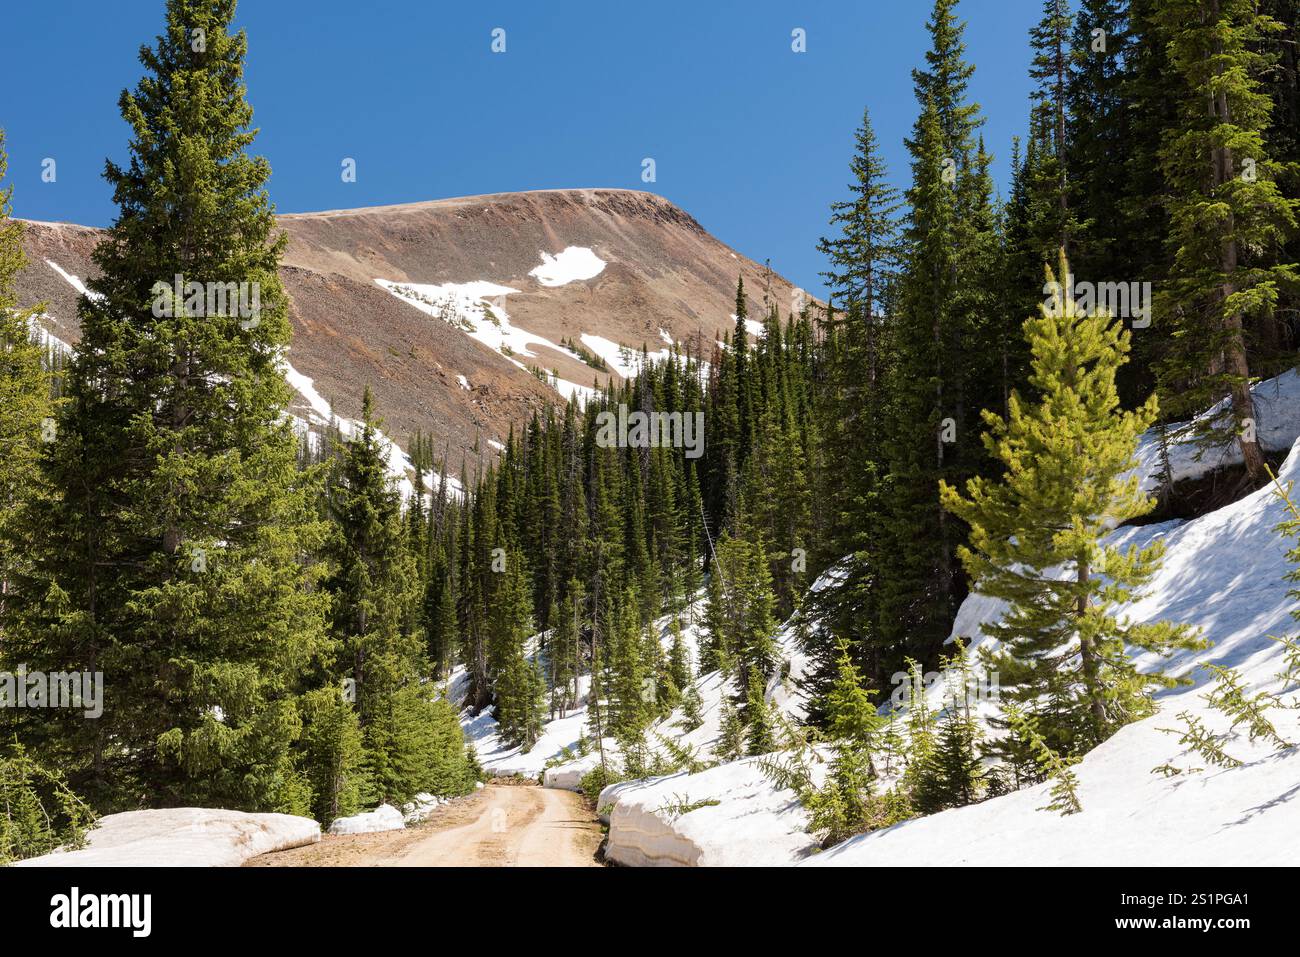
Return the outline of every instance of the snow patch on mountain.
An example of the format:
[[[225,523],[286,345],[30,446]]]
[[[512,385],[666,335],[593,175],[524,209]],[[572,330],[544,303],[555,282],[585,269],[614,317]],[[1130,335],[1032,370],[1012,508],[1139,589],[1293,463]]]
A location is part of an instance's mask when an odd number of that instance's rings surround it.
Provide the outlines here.
[[[493,351],[505,357],[518,368],[531,371],[519,357],[538,360],[545,358],[530,348],[538,345],[582,362],[580,356],[550,340],[513,325],[505,307],[506,297],[518,289],[481,280],[464,283],[424,284],[396,282],[376,277],[376,284],[398,298],[427,314],[458,328]],[[594,389],[565,379],[544,370],[547,383],[566,399],[577,396],[581,403],[597,394]]]
[[[78,293],[92,299],[102,299],[102,296],[89,290],[81,279],[65,270],[55,262],[47,258],[44,262],[74,288]]]
[[[331,404],[316,390],[313,379],[298,372],[285,358],[281,358],[281,366],[287,382],[303,399],[310,408],[309,418],[305,420],[295,417],[301,424],[300,431],[328,427],[333,421],[344,439],[351,439],[360,433],[363,422],[338,416],[333,413]],[[380,444],[388,476],[393,480],[404,500],[411,498],[415,491],[413,479],[415,468],[407,453],[394,441],[372,425],[372,430]],[[459,479],[433,471],[425,474],[423,481],[425,493],[436,492],[440,481],[445,478],[449,494],[458,498],[463,497],[464,489]]]
[[[584,333],[580,337],[581,343],[624,378],[631,378],[642,370],[642,351],[621,344],[597,335]],[[648,361],[653,364],[667,360],[670,356],[670,350],[665,349],[646,354]]]
[[[581,281],[593,278],[601,273],[607,264],[589,248],[573,246],[569,246],[555,256],[541,251],[542,263],[528,273],[542,285],[548,287],[559,287],[575,281]]]

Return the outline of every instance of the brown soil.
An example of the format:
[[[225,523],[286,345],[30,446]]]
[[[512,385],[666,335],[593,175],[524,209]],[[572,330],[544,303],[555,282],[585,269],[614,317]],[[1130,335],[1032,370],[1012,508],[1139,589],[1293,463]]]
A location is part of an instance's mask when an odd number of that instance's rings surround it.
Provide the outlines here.
[[[360,835],[325,835],[319,843],[253,858],[244,866],[287,866],[310,867],[353,866],[398,866],[421,867],[456,866],[484,867],[505,866],[585,867],[600,866],[596,858],[601,838],[600,824],[578,794],[557,789],[493,784],[468,797],[440,807],[425,821],[404,830]]]
[[[737,275],[743,275],[753,317],[762,318],[764,296],[788,313],[794,295],[791,284],[719,242],[686,212],[659,196],[632,190],[574,189],[498,194],[367,209],[281,215],[278,222],[290,238],[281,274],[292,303],[293,340],[289,360],[344,417],[358,416],[364,387],[370,386],[387,434],[404,447],[414,430],[432,435],[452,474],[474,473],[481,459],[493,458],[487,439],[501,440],[547,404],[561,403],[559,393],[456,328],[429,316],[376,286],[375,277],[417,284],[490,280],[519,290],[505,301],[513,324],[556,342],[590,332],[638,350],[644,343],[652,352],[664,347],[660,329],[709,359],[717,333],[731,328]],[[47,262],[83,279],[96,272],[91,257],[100,231],[70,224],[29,223],[23,240],[29,266],[18,277],[17,292],[22,306],[44,302],[47,327],[64,341],[75,344],[79,336],[75,291]],[[608,264],[597,277],[557,287],[543,287],[528,272],[568,245],[589,247]],[[523,359],[585,386],[613,378],[568,355],[538,346],[536,359]]]

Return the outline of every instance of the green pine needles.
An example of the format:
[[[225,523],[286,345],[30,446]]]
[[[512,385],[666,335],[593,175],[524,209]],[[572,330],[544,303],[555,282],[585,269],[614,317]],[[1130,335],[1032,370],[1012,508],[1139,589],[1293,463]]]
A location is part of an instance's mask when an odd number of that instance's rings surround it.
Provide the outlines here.
[[[1154,506],[1131,472],[1137,438],[1155,420],[1155,397],[1133,412],[1120,409],[1114,378],[1128,352],[1128,333],[1108,315],[1080,312],[1048,269],[1051,297],[1024,326],[1032,353],[1031,395],[1011,394],[1006,420],[986,411],[985,449],[1006,471],[999,480],[976,478],[967,483],[965,496],[945,483],[940,487],[944,506],[971,525],[970,544],[958,551],[977,591],[1008,603],[1004,618],[984,630],[1000,644],[985,665],[999,674],[1004,696],[1032,711],[1041,722],[1042,734],[1055,750],[1078,754],[1100,743],[1122,725],[1152,713],[1152,691],[1177,683],[1159,671],[1138,673],[1125,649],[1130,646],[1165,654],[1206,645],[1191,628],[1167,622],[1133,623],[1117,613],[1155,575],[1164,549],[1160,542],[1124,549],[1101,541],[1114,525],[1146,513]],[[1059,275],[1067,278],[1070,268],[1062,255]]]

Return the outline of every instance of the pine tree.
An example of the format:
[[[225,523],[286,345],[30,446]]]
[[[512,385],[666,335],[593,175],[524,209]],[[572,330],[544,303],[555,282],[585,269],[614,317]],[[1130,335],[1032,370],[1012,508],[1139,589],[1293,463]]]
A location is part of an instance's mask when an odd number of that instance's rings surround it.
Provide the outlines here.
[[[872,702],[872,694],[863,687],[861,676],[850,658],[848,646],[841,642],[837,665],[836,680],[829,694],[827,707],[829,718],[827,731],[833,740],[850,742],[869,756],[877,742],[877,737],[886,722]]]
[[[49,853],[58,849],[72,850],[84,847],[87,833],[95,824],[95,813],[68,786],[63,775],[42,765],[28,755],[22,746],[17,744],[7,749],[9,753],[0,756],[0,865]]]
[[[1045,145],[1049,144],[1054,178],[1054,218],[1056,229],[1053,246],[1070,255],[1072,237],[1076,229],[1069,207],[1069,188],[1067,176],[1067,83],[1071,58],[1068,37],[1072,21],[1067,0],[1043,0],[1043,14],[1040,20],[1030,31],[1030,45],[1034,52],[1029,77],[1037,84],[1033,96],[1046,122],[1047,134],[1041,138]]]
[[[913,659],[907,659],[907,669],[910,692],[905,719],[906,745],[905,763],[900,785],[910,804],[915,803],[925,786],[925,779],[931,767],[936,746],[934,717],[926,696],[926,690],[920,663]]]
[[[1064,95],[1067,149],[1063,150],[1070,199],[1086,214],[1087,220],[1077,225],[1069,257],[1079,274],[1090,277],[1115,277],[1128,274],[1138,262],[1124,257],[1137,251],[1131,248],[1131,228],[1125,208],[1128,191],[1127,163],[1115,159],[1127,156],[1123,147],[1132,143],[1133,106],[1131,93],[1137,38],[1129,19],[1127,0],[1081,0],[1071,36]],[[1037,268],[1029,280],[1035,283],[1039,272]]]
[[[1025,742],[1040,767],[1042,777],[1052,782],[1049,792],[1050,803],[1038,809],[1055,811],[1064,816],[1081,812],[1082,808],[1078,792],[1078,782],[1071,767],[1081,759],[1078,755],[1063,756],[1050,747],[1038,728],[1037,722],[1033,716],[1025,713],[1013,703],[1007,702],[1006,707],[1009,726],[1017,738]]]
[[[806,629],[804,648],[811,661],[805,685],[812,722],[825,721],[825,696],[837,674],[837,648],[831,632],[847,637],[860,658],[873,658],[868,666],[873,675],[879,670],[871,645],[876,593],[873,570],[883,560],[879,546],[883,457],[880,452],[889,345],[885,317],[901,254],[897,192],[890,186],[868,115],[865,110],[851,162],[850,199],[832,204],[831,226],[839,231],[834,237],[822,239],[819,247],[832,264],[825,276],[840,309],[828,307],[822,324],[825,378],[816,398],[819,447],[813,449],[821,467],[810,472],[823,517],[814,523],[818,566],[844,562],[840,584],[817,593],[807,611],[828,627]]]
[[[703,717],[702,710],[703,706],[702,697],[696,682],[691,682],[683,693],[681,705],[682,719],[679,725],[686,733],[694,730],[703,724]]]
[[[620,603],[609,648],[609,688],[610,712],[608,732],[618,737],[635,736],[643,732],[651,720],[654,703],[648,699],[648,691],[654,688],[654,679],[647,669],[643,645],[644,641],[636,610],[637,600],[632,590],[628,590]]]
[[[854,137],[855,152],[850,164],[852,180],[848,188],[852,198],[832,203],[830,226],[838,232],[834,237],[820,239],[819,249],[828,259],[830,267],[824,275],[843,312],[856,310],[865,320],[868,337],[858,345],[864,350],[866,380],[845,384],[846,389],[865,392],[874,384],[871,377],[879,360],[879,348],[871,335],[881,311],[886,287],[898,263],[898,193],[890,185],[868,112],[864,110],[862,122]]]
[[[981,735],[978,724],[972,714],[969,700],[970,672],[964,648],[959,643],[957,652],[944,660],[944,669],[948,676],[947,705],[939,721],[933,752],[920,770],[916,791],[912,797],[912,806],[923,815],[949,808],[971,804],[980,798],[986,782],[981,759]]]
[[[1230,414],[1207,420],[1199,440],[1219,446],[1235,440],[1241,450],[1248,481],[1258,486],[1265,478],[1265,459],[1257,437],[1259,422],[1250,389],[1252,343],[1272,337],[1279,289],[1300,282],[1296,264],[1286,260],[1284,244],[1295,232],[1298,200],[1283,195],[1277,182],[1282,169],[1265,143],[1273,106],[1261,79],[1276,58],[1262,48],[1264,41],[1281,30],[1281,25],[1263,13],[1255,0],[1170,0],[1160,8],[1159,21],[1180,86],[1178,125],[1165,139],[1161,165],[1171,186],[1169,246],[1173,252],[1172,272],[1155,310],[1171,338],[1172,352],[1161,368],[1162,393],[1172,411],[1197,411],[1226,394],[1230,400]]]
[[[1204,645],[1188,627],[1161,622],[1134,625],[1115,611],[1156,573],[1163,550],[1161,543],[1125,550],[1101,542],[1113,524],[1147,513],[1154,503],[1139,491],[1137,476],[1123,477],[1132,466],[1137,438],[1157,416],[1154,396],[1136,412],[1120,412],[1114,377],[1127,352],[1129,335],[1107,315],[1081,313],[1057,286],[1056,295],[1024,327],[1033,355],[1032,386],[1038,398],[1032,406],[1013,393],[1007,420],[986,412],[985,448],[1007,469],[1001,481],[978,478],[968,481],[965,498],[945,482],[942,488],[943,504],[971,525],[970,545],[959,552],[979,593],[1006,601],[1010,607],[1001,621],[984,628],[1000,645],[988,662],[1016,703],[1047,710],[1040,717],[1050,747],[1068,754],[1095,746],[1124,724],[1151,712],[1151,689],[1176,683],[1157,670],[1139,674],[1126,653],[1126,644],[1163,654]],[[1061,274],[1069,272],[1062,255]]]
[[[115,676],[98,722],[44,721],[48,747],[99,806],[201,804],[256,810],[297,808],[301,790],[292,768],[291,748],[300,729],[295,679],[322,647],[324,596],[310,587],[317,573],[310,559],[320,537],[308,482],[297,470],[297,440],[284,413],[291,395],[279,365],[290,335],[287,300],[277,274],[285,238],[273,238],[274,214],[264,190],[270,167],[246,153],[255,136],[243,87],[244,34],[229,34],[234,0],[169,0],[164,33],[139,55],[147,75],[119,103],[132,132],[129,166],[105,166],[120,212],[93,254],[98,274],[79,303],[81,343],[66,375],[66,404],[57,416],[57,437],[42,463],[42,480],[53,493],[23,524],[42,532],[30,551],[33,567],[11,652],[46,670],[98,671]],[[173,295],[177,275],[185,285],[182,296]]]
[[[680,621],[675,615],[671,621],[670,626],[672,638],[668,660],[668,671],[674,686],[680,690],[686,689],[692,681],[692,669],[689,651],[686,646]]]
[[[955,14],[955,0],[936,0],[927,26],[932,42],[924,68],[912,71],[920,114],[907,144],[912,160],[912,183],[906,197],[909,209],[904,231],[905,259],[891,333],[893,352],[889,366],[886,450],[887,470],[880,548],[886,557],[873,571],[878,583],[875,630],[877,672],[870,677],[877,688],[910,656],[933,663],[946,639],[966,586],[955,552],[961,526],[941,506],[937,489],[940,479],[962,480],[986,466],[974,437],[976,413],[998,379],[994,369],[998,331],[988,322],[997,222],[991,203],[990,159],[976,135],[981,121],[978,105],[968,99],[968,84],[975,68],[964,59],[963,25]]]
[[[701,668],[710,667],[706,662],[724,665],[733,672],[737,683],[736,703],[744,709],[748,708],[750,675],[755,673],[765,683],[776,662],[774,599],[766,560],[762,546],[748,538],[726,535],[718,546],[710,589],[710,598],[706,621],[710,630],[710,639],[705,648]],[[745,713],[743,723],[750,724],[750,716]]]
[[[370,783],[366,775],[364,741],[356,710],[337,687],[321,687],[305,695],[302,704],[304,727],[301,741],[300,762],[312,794],[310,813],[326,827],[335,819],[357,813],[370,795]]]

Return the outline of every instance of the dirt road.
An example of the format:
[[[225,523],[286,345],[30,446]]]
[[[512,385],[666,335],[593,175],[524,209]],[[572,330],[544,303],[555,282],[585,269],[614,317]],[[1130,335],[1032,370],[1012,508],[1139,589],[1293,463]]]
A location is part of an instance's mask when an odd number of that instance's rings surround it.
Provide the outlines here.
[[[489,785],[471,798],[440,807],[426,822],[404,830],[347,836],[326,836],[317,844],[256,858],[246,866],[455,866],[482,867],[505,866],[583,867],[600,866],[594,857],[602,837],[598,821],[577,793],[534,786]]]

